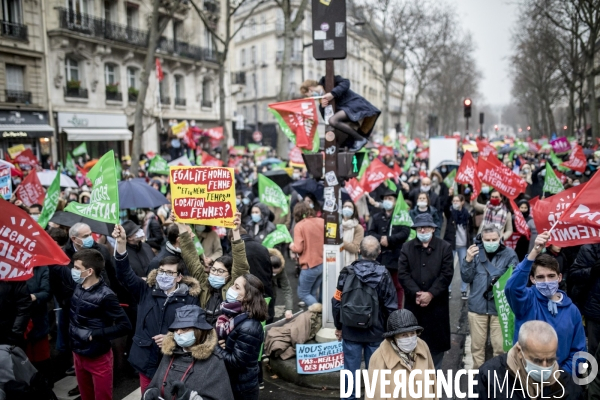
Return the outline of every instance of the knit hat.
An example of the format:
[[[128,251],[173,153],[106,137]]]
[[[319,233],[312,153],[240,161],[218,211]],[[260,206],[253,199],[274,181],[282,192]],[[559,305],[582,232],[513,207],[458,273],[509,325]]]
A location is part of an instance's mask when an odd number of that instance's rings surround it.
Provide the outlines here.
[[[387,323],[387,331],[383,335],[385,338],[394,336],[401,333],[417,331],[418,335],[423,331],[422,327],[418,325],[418,321],[412,312],[408,310],[404,309],[400,309],[393,312],[389,317]]]

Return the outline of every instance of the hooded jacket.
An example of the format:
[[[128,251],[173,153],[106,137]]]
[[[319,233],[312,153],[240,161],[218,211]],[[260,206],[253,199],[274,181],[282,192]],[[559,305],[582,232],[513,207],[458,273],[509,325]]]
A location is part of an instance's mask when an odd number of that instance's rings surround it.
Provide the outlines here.
[[[168,327],[173,323],[177,309],[185,305],[198,305],[198,295],[200,291],[200,286],[197,280],[188,276],[183,276],[176,290],[169,297],[159,288],[156,282],[157,270],[151,270],[145,281],[136,275],[130,265],[128,253],[122,254],[116,253],[115,257],[118,279],[131,294],[138,307],[135,331],[129,357],[130,364],[139,372],[149,377],[154,375],[161,359],[160,349],[152,338],[157,335],[168,333]]]
[[[257,224],[250,219],[246,226],[246,230],[249,236],[254,239],[262,243],[266,236],[273,232],[276,228],[274,224],[268,219],[271,213],[268,207],[261,203],[257,203],[252,207],[256,207],[260,209],[262,217],[260,221]],[[258,225],[259,227],[258,233],[255,233],[255,226]]]
[[[475,256],[471,262],[467,262],[466,259],[459,260],[460,266],[461,277],[464,282],[470,284],[470,294],[468,302],[469,311],[475,313],[484,315],[498,315],[493,297],[493,291],[486,299],[485,293],[490,288],[494,279],[500,277],[505,273],[509,266],[515,267],[519,262],[518,258],[514,250],[501,243],[497,251],[490,260],[484,248],[481,233],[475,238],[474,243],[479,247],[479,254]]]
[[[565,292],[559,290],[563,297],[561,302],[557,304],[558,315],[552,315],[548,309],[548,299],[539,292],[535,287],[526,287],[533,262],[525,258],[517,267],[506,283],[505,292],[508,302],[515,316],[514,344],[518,339],[518,332],[523,323],[532,320],[539,320],[547,322],[554,327],[558,336],[558,343],[557,358],[560,368],[570,373],[572,369],[572,359],[575,352],[586,351],[586,339],[580,312]]]
[[[189,400],[233,400],[234,398],[223,358],[216,353],[217,345],[217,336],[213,329],[204,343],[190,347],[190,352],[186,352],[175,343],[174,333],[169,332],[163,341],[162,352],[164,356],[152,380],[144,394],[143,399],[158,398],[153,395],[161,395],[161,390],[164,386],[164,398],[169,399],[173,383],[181,381],[186,370],[191,366],[183,381],[185,387],[191,391]]]
[[[380,264],[377,261],[364,259],[356,261],[349,266],[343,268],[340,272],[337,283],[337,290],[332,300],[332,309],[335,328],[342,331],[342,336],[346,339],[350,341],[365,343],[380,342],[383,334],[387,325],[387,319],[392,312],[398,309],[396,288],[393,283],[389,272],[384,265]],[[341,322],[342,294],[347,277],[353,272],[362,283],[376,290],[379,302],[379,307],[378,320],[368,329],[363,329],[344,326]]]

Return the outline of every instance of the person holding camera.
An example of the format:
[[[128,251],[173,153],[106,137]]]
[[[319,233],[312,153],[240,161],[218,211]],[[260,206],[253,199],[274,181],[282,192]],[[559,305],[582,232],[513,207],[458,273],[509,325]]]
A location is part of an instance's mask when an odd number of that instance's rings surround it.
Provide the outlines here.
[[[514,250],[504,245],[501,241],[501,232],[495,224],[487,224],[482,227],[482,232],[475,238],[474,244],[469,247],[465,258],[461,262],[460,268],[462,281],[470,285],[470,295],[468,301],[468,315],[471,337],[471,350],[473,358],[473,368],[477,370],[485,361],[485,350],[488,337],[487,333],[489,328],[494,357],[503,354],[503,338],[493,295],[493,286],[509,267],[514,267],[520,262]]]

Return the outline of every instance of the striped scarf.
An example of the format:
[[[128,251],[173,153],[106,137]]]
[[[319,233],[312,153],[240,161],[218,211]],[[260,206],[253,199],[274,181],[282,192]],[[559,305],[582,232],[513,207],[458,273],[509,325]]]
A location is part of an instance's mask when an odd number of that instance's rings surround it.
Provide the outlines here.
[[[484,215],[483,221],[484,225],[487,224],[493,224],[501,231],[503,231],[506,224],[507,217],[508,211],[504,204],[501,204],[497,206],[494,206],[488,203]]]

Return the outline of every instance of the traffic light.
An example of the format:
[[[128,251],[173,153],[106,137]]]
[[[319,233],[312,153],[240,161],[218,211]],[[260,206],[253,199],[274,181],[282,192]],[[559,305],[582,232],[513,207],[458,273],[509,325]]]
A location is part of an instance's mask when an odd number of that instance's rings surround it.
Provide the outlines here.
[[[338,170],[336,176],[341,180],[347,179],[358,176],[361,166],[366,155],[366,152],[340,152],[338,155]],[[324,157],[323,151],[315,154],[302,154],[308,172],[317,180],[321,179],[323,177]]]
[[[471,116],[471,109],[472,103],[471,99],[467,98],[468,99],[465,99],[463,103],[464,107],[464,118],[470,118]]]
[[[323,176],[324,156],[324,152],[319,152],[314,154],[302,154],[302,156],[308,172],[317,180],[321,179]]]

